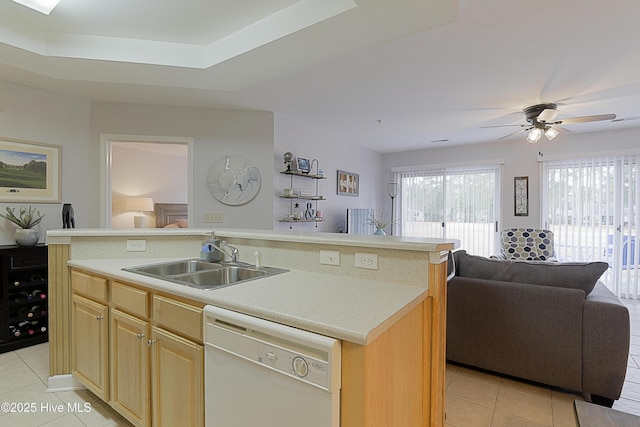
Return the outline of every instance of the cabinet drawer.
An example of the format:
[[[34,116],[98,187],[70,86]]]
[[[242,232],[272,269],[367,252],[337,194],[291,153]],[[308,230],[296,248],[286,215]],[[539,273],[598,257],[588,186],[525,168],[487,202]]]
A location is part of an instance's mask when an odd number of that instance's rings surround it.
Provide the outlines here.
[[[201,343],[203,338],[202,329],[202,308],[197,307],[177,301],[172,300],[158,295],[153,295],[153,319],[158,324],[179,334],[195,339]]]
[[[78,271],[73,270],[71,273],[71,280],[73,292],[83,295],[95,300],[103,302],[107,302],[108,298],[107,289],[107,280],[103,278],[91,275]]]
[[[47,267],[48,261],[47,255],[46,254],[42,255],[11,256],[10,260],[10,265],[12,270],[39,268]]]
[[[149,318],[149,307],[148,298],[149,292],[142,290],[117,282],[111,282],[111,302],[122,310],[134,315],[145,319]]]

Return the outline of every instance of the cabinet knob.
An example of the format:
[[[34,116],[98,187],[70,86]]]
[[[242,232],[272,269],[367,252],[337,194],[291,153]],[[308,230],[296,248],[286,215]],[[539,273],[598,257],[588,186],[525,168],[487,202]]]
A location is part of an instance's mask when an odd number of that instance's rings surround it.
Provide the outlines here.
[[[154,340],[147,340],[147,346],[149,346],[149,347],[155,343],[156,342],[155,338]]]
[[[96,316],[96,319],[99,320],[103,320],[104,318],[104,316]]]
[[[146,336],[145,335],[144,333],[139,333],[135,336],[139,339],[141,339]]]

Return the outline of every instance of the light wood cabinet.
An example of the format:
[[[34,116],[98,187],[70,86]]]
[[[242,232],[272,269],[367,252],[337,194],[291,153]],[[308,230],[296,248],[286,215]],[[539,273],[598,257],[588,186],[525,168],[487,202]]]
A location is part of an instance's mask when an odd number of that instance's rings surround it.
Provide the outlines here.
[[[78,380],[137,427],[182,425],[189,426],[204,426],[204,350],[202,343],[202,307],[176,300],[166,295],[158,295],[148,289],[98,277],[78,270],[73,270],[71,274],[73,295],[72,335],[73,373]]]
[[[74,293],[72,297],[72,336],[71,340],[72,348],[72,373],[76,379],[103,400],[109,401],[108,352],[108,306],[88,299]]]
[[[204,353],[203,346],[158,327],[153,326],[152,331],[152,398],[154,414],[154,426],[204,426]]]
[[[149,384],[150,371],[149,366],[149,348],[147,344],[149,332],[149,322],[129,315],[117,309],[112,308],[110,320],[110,360],[112,407],[133,424],[140,427],[149,426],[151,421],[150,413]]]

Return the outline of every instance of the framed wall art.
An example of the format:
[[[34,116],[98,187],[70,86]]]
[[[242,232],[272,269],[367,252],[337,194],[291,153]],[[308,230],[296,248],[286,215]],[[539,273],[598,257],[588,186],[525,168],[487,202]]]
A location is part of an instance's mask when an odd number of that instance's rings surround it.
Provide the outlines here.
[[[0,202],[53,203],[61,203],[61,146],[51,145],[25,141],[0,138]]]
[[[340,195],[355,196],[359,196],[359,175],[354,173],[338,170],[337,173],[337,194]]]
[[[515,209],[514,216],[529,216],[528,189],[528,179],[527,175],[522,177],[514,177],[514,199]]]

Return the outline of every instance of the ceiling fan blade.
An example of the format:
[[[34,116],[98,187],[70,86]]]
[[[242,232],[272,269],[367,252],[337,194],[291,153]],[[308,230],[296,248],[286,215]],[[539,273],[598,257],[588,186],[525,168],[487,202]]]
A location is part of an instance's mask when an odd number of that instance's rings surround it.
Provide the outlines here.
[[[585,116],[569,118],[557,121],[555,124],[572,124],[599,121],[614,120],[617,116],[614,114],[604,114],[600,115]]]
[[[530,128],[526,129],[523,125],[523,129],[521,129],[506,135],[497,139],[497,140],[501,140],[506,139],[510,137],[519,133],[528,131]]]
[[[630,117],[626,117],[613,119],[612,122],[616,122],[629,121],[640,119],[640,116],[632,116]]]
[[[554,128],[562,133],[572,133],[572,131],[567,128],[563,127],[559,125],[554,125]]]
[[[558,110],[556,109],[547,108],[542,111],[537,117],[538,122],[543,122],[548,123],[554,120],[558,113]]]
[[[521,127],[523,128],[529,126],[529,124],[514,124],[512,125],[501,125],[483,126],[479,127],[482,128],[489,128],[506,127]]]

